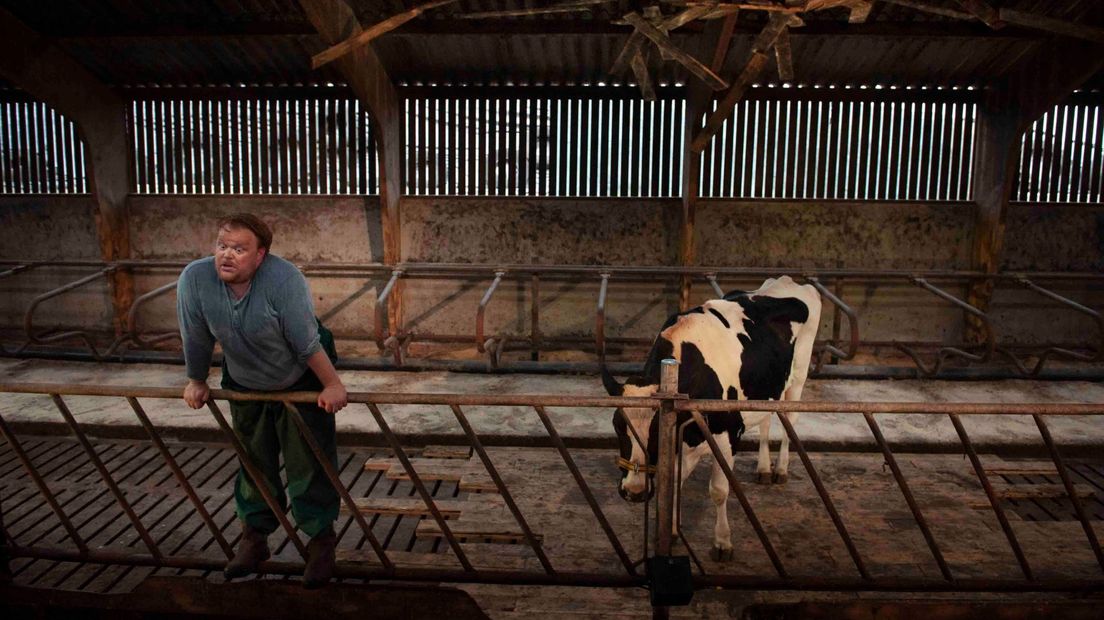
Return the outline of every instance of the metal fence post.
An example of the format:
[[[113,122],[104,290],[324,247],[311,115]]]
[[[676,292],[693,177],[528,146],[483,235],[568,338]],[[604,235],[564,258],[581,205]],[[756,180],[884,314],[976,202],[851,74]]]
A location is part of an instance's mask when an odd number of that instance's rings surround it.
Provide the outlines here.
[[[674,399],[678,394],[678,360],[668,358],[661,361],[661,372],[660,393],[656,395],[662,398],[657,431],[658,458],[656,480],[657,512],[655,542],[656,557],[670,557],[673,539],[675,485],[679,483],[674,479],[676,450],[675,442],[677,413],[674,408]],[[664,606],[654,606],[653,619],[665,619],[669,617],[669,608]],[[653,591],[653,605],[655,599]]]

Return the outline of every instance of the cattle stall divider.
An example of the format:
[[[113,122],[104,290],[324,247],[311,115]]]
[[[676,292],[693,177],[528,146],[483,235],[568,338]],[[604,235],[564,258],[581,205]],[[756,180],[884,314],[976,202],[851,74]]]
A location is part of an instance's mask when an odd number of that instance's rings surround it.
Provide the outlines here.
[[[432,565],[407,563],[383,540],[361,512],[356,499],[311,436],[295,403],[315,403],[316,393],[243,393],[212,389],[208,407],[225,445],[229,444],[278,519],[292,554],[278,554],[261,565],[265,573],[296,575],[302,572],[305,543],[265,484],[216,401],[235,400],[283,401],[337,494],[372,551],[359,561],[339,561],[336,576],[340,578],[442,582],[624,587],[649,585],[649,575],[639,567],[650,557],[678,555],[675,543],[681,540],[697,568],[692,577],[695,588],[940,592],[1084,592],[1104,589],[1104,553],[1047,422],[1052,417],[1068,419],[1104,415],[1104,404],[1010,404],[758,401],[693,400],[675,392],[678,380],[668,376],[661,391],[650,398],[549,395],[349,393],[350,406],[367,409],[402,470],[396,478],[411,482],[424,508],[417,511],[448,542]],[[0,394],[42,395],[50,399],[115,502],[136,538],[116,536],[105,545],[69,514],[58,495],[79,491],[41,473],[11,424],[0,415],[0,430],[9,448],[5,463],[19,462],[42,500],[42,515],[53,514],[64,533],[52,544],[21,540],[19,531],[4,529],[2,533],[7,558],[219,571],[231,553],[231,545],[138,399],[181,399],[179,388],[64,384],[2,383]],[[949,417],[1020,569],[1020,575],[956,574],[875,417],[907,414]],[[940,574],[879,575],[869,564],[847,525],[848,514],[833,501],[830,478],[822,477],[788,416],[789,411],[816,415],[821,412],[860,416],[870,430],[876,453],[882,455]],[[739,415],[740,410],[776,413],[853,565],[855,575],[808,573],[787,565],[786,540],[757,514],[754,503],[709,433],[705,415]],[[960,417],[999,415],[1030,416],[1060,477],[1097,565],[1073,575],[1042,574],[1033,570]],[[457,531],[424,480],[425,459],[412,458],[401,436],[391,428],[389,408],[408,405],[439,408],[443,417],[451,414],[490,480],[486,490],[501,499],[503,510],[519,531],[516,537],[532,554],[519,564],[499,565],[498,556],[478,555]],[[207,542],[200,551],[165,552],[127,494],[127,490],[106,466],[68,401],[99,406],[114,399],[124,399],[200,519],[190,537]],[[650,506],[603,502],[547,412],[551,407],[609,411],[624,417],[624,408],[650,408],[659,412],[658,461],[655,465],[655,528],[648,528]],[[742,562],[706,566],[694,551],[681,523],[683,495],[676,490],[682,434],[692,424],[701,429],[775,574],[749,574]],[[580,558],[550,535],[548,506],[541,507],[517,478],[502,474],[501,454],[485,446],[469,412],[489,407],[520,408],[535,415],[587,509],[555,515],[556,519],[577,519],[563,525],[567,532],[595,534]],[[644,439],[632,430],[629,438],[646,448]],[[615,472],[615,454],[610,450],[608,472]],[[10,527],[12,520],[0,510],[0,522]],[[592,471],[603,469],[591,462]]]
[[[1013,376],[1039,377],[1052,359],[1091,364],[1104,360],[1104,318],[1099,312],[1040,285],[1036,281],[1075,282],[1103,282],[1104,273],[1015,272],[992,274],[970,271],[904,271],[898,270],[707,267],[453,264],[449,263],[402,263],[393,267],[380,263],[336,263],[316,262],[297,265],[309,278],[362,278],[376,282],[378,291],[367,332],[391,368],[413,368],[408,351],[415,342],[432,345],[474,343],[476,352],[486,357],[484,368],[489,371],[516,369],[566,371],[588,370],[606,361],[607,346],[648,347],[651,339],[628,336],[606,336],[611,283],[672,282],[683,275],[708,284],[712,295],[724,297],[720,278],[745,280],[786,274],[813,287],[833,309],[831,335],[818,340],[814,349],[813,376],[822,376],[826,366],[853,360],[861,347],[893,346],[911,358],[917,376],[928,378],[945,376],[951,358],[965,366],[950,370],[995,370],[996,352]],[[15,356],[30,354],[32,345],[49,345],[76,340],[93,360],[166,361],[144,355],[163,342],[180,338],[174,330],[145,335],[139,322],[140,308],[175,291],[175,278],[137,297],[128,309],[127,324],[103,352],[94,343],[94,334],[87,329],[41,331],[33,323],[38,308],[76,289],[107,278],[117,270],[178,273],[185,261],[151,260],[102,261],[86,260],[40,261],[0,260],[0,265],[11,266],[0,273],[0,280],[45,268],[96,269],[93,273],[35,296],[24,313],[24,339],[12,349],[0,342],[0,354]],[[888,342],[862,339],[861,315],[843,299],[843,286],[856,283],[895,286],[914,284],[977,319],[984,328],[985,343]],[[1096,329],[1075,345],[1056,343],[1018,346],[1000,343],[989,315],[931,282],[963,283],[980,279],[1016,284],[1094,321]],[[416,332],[413,326],[389,325],[388,303],[399,282],[414,280],[490,282],[473,313],[473,329],[468,334]],[[541,280],[594,284],[597,290],[593,335],[589,336],[553,335],[541,332],[539,295]],[[498,289],[507,279],[529,288],[529,333],[486,333],[486,314]],[[595,363],[541,361],[541,350],[564,347],[579,348],[593,352]],[[503,361],[507,350],[530,351],[529,362]],[[370,359],[360,358],[344,361],[349,368],[373,367]],[[935,361],[924,362],[920,347],[935,349]],[[847,341],[841,332],[846,321]],[[49,349],[37,352],[49,356]]]

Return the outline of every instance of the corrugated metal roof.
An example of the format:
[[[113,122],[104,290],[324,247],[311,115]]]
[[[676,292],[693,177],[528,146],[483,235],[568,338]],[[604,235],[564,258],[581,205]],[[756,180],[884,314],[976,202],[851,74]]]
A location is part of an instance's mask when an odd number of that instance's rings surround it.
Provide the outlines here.
[[[161,0],[136,3],[123,0],[5,0],[5,7],[34,30],[57,38],[63,48],[106,83],[122,86],[153,85],[252,85],[321,84],[342,81],[333,68],[310,69],[310,55],[325,48],[294,0]],[[473,20],[458,18],[474,12],[547,6],[562,0],[461,0],[424,15],[374,43],[393,80],[401,84],[450,83],[489,84],[588,84],[625,81],[627,76],[610,76],[608,70],[628,38],[629,28],[612,22],[639,2],[616,0],[570,13]],[[791,31],[796,82],[810,84],[877,84],[907,86],[982,86],[1003,75],[1016,59],[1048,39],[1047,35],[1015,27],[993,33],[986,27],[879,1],[866,24],[849,26],[844,8],[806,14],[806,27]],[[1087,0],[1009,0],[998,5],[1055,17],[1091,12],[1089,23],[1104,23],[1104,4]],[[746,59],[755,33],[765,18],[763,12],[743,11],[723,75],[731,78]],[[348,0],[366,26],[403,11],[422,0]],[[694,79],[678,64],[652,57],[653,80],[663,85]],[[673,43],[683,49],[694,49],[704,26],[699,20],[671,34]],[[669,15],[681,10],[680,1],[664,0],[658,6]],[[1096,75],[1089,86],[1104,86],[1104,79]],[[941,5],[962,10],[956,2]]]

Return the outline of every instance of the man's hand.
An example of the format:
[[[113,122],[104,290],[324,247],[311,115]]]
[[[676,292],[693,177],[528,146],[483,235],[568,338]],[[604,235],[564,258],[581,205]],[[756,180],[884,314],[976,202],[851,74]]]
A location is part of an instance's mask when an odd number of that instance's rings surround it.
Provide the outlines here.
[[[206,382],[194,380],[190,379],[184,389],[183,398],[190,408],[194,409],[198,409],[204,406],[208,399],[210,391]]]
[[[336,413],[347,405],[348,401],[347,391],[342,383],[338,382],[337,383],[326,387],[320,392],[317,401],[317,405],[329,413]]]

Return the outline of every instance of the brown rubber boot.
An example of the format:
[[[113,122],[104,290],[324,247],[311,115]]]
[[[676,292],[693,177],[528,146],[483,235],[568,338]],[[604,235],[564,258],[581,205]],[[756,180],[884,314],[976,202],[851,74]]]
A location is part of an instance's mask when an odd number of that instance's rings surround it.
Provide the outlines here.
[[[333,575],[335,563],[335,550],[337,539],[336,535],[332,527],[328,527],[310,540],[307,547],[308,557],[303,577],[303,587],[307,589],[319,588],[327,584]]]
[[[224,576],[228,579],[239,578],[257,572],[259,563],[270,558],[270,552],[267,545],[267,535],[244,523],[242,523],[242,535],[233,558],[229,561],[224,569]]]

